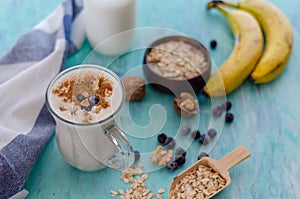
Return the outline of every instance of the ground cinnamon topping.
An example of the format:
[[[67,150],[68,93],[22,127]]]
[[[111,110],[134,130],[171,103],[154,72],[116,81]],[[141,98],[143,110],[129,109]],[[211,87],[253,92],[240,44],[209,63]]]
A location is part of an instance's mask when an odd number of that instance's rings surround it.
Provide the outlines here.
[[[82,78],[83,77],[78,77],[78,79],[74,80],[67,80],[63,82],[55,88],[52,91],[52,93],[62,98],[64,102],[73,102],[81,104],[87,104],[86,100],[79,102],[75,99],[78,94],[82,94],[81,95],[85,93],[89,96],[95,95],[96,96],[100,99],[96,106],[99,106],[104,109],[110,106],[109,102],[104,98],[107,97],[111,96],[113,90],[113,86],[111,82],[109,80],[102,76],[97,79],[93,76],[87,74]]]
[[[82,111],[88,114],[83,114],[84,117],[82,121],[84,123],[90,123],[92,119],[88,112],[96,113],[97,114],[103,109],[110,107],[110,103],[108,98],[112,95],[113,89],[113,85],[112,81],[105,77],[104,76],[96,75],[93,73],[83,73],[81,74],[77,74],[68,79],[65,80],[59,83],[56,87],[52,89],[52,93],[60,98],[65,103],[72,103],[76,106],[70,110],[71,116],[76,116],[77,109]],[[60,111],[65,111],[68,110],[64,107],[60,107]]]
[[[72,100],[72,92],[74,88],[74,85],[75,81],[73,80],[67,80],[62,83],[56,88],[52,90],[52,93],[57,95],[62,98],[64,102],[71,102]]]
[[[99,82],[98,84],[99,88],[97,89],[96,94],[97,95],[101,97],[106,97],[104,96],[109,95],[109,93],[112,93],[113,88],[111,82],[107,81],[108,80],[103,77],[101,77],[99,78]]]
[[[100,106],[105,109],[106,108],[110,106],[110,104],[104,99],[106,98],[100,98],[100,99],[97,105]]]

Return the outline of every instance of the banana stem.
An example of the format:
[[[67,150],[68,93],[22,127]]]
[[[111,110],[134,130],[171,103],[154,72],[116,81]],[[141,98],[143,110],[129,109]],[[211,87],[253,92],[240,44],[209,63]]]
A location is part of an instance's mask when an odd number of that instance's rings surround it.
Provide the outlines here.
[[[207,10],[211,10],[210,9],[215,7],[220,4],[223,4],[223,1],[212,1],[208,3],[207,6]]]
[[[238,8],[240,7],[240,3],[229,2],[220,0],[214,0],[212,1],[207,4],[207,8],[208,10],[212,8],[217,7],[220,5],[224,5],[232,7]]]
[[[223,1],[213,1],[209,3],[208,2],[207,8],[209,9],[213,8],[217,8],[219,10],[226,16],[229,14],[229,11],[222,6],[223,5]]]

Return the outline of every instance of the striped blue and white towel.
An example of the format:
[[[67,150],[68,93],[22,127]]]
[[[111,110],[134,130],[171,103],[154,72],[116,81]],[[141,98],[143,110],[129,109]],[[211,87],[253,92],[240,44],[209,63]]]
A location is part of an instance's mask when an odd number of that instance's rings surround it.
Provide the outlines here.
[[[15,45],[5,56],[0,59],[0,97],[1,95],[0,107],[0,199],[9,198],[24,198],[27,192],[24,188],[24,184],[34,165],[45,145],[54,132],[55,123],[44,105],[46,88],[50,81],[61,69],[67,57],[80,47],[84,39],[84,31],[82,17],[82,2],[79,0],[67,0],[59,6],[54,12],[30,31],[19,38]]]

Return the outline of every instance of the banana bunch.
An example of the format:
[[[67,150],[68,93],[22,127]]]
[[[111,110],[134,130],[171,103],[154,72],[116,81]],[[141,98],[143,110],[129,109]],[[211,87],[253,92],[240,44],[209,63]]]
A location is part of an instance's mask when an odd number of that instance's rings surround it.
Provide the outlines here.
[[[209,9],[212,6],[217,8],[223,13],[227,20],[233,32],[235,39],[235,46],[233,50],[228,58],[223,64],[209,79],[205,87],[204,88],[204,92],[208,95],[212,97],[216,97],[223,96],[231,92],[237,88],[250,74],[253,70],[261,55],[263,48],[263,35],[258,23],[253,16],[246,12],[241,10],[229,10],[225,9],[222,5],[212,3],[207,5]]]
[[[221,11],[225,16],[235,36],[237,42],[231,54],[228,58],[210,78],[204,88],[204,92],[211,97],[219,97],[228,94],[236,89],[249,75],[254,84],[266,83],[272,81],[283,71],[287,64],[291,53],[293,42],[293,35],[291,26],[286,16],[276,7],[272,4],[264,0],[244,0],[238,3],[221,1],[213,1],[207,4],[208,9],[215,7]],[[263,40],[252,19],[248,17],[244,19],[234,13],[237,11],[250,14],[259,25],[265,36],[265,42]],[[224,6],[227,6],[237,8],[237,10],[232,11],[225,10]],[[265,43],[265,47],[262,53],[263,43]],[[242,41],[246,37],[249,41]],[[251,29],[253,31],[245,30],[247,28]],[[244,20],[243,23],[239,21]]]

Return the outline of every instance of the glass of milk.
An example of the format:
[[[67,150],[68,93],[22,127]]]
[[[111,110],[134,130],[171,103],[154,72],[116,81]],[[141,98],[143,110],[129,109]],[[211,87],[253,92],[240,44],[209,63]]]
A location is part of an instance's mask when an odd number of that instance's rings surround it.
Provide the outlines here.
[[[124,89],[119,77],[115,73],[104,67],[93,65],[78,65],[63,71],[52,80],[47,89],[46,96],[46,105],[56,121],[56,138],[60,152],[65,161],[71,165],[81,170],[88,171],[95,171],[103,168],[106,166],[119,170],[129,167],[134,163],[134,153],[131,145],[125,135],[116,124],[115,119],[124,103]]]
[[[119,55],[127,51],[131,46],[134,40],[135,31],[130,30],[135,28],[136,24],[136,0],[84,0],[84,13],[86,34],[89,42],[94,49],[96,51],[102,54],[109,55]]]

